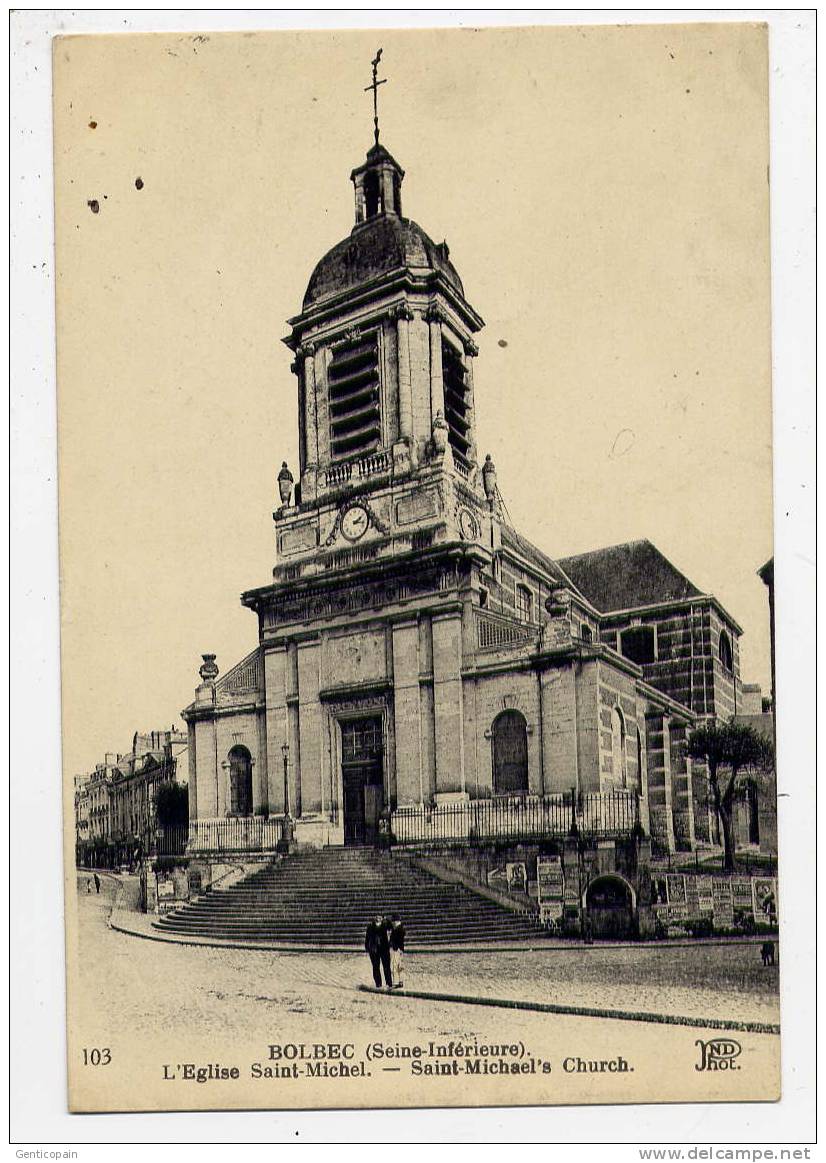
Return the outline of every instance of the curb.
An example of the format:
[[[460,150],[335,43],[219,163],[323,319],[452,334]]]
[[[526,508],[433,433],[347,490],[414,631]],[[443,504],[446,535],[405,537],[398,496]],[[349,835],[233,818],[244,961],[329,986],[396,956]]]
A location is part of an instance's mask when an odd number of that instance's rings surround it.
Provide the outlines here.
[[[358,991],[384,996],[403,997],[538,1012],[644,1022],[692,1027],[780,1035],[780,1024],[689,1017],[574,1006],[551,1003],[535,1003],[509,999],[499,999],[447,994],[403,989],[387,990],[361,984]]]

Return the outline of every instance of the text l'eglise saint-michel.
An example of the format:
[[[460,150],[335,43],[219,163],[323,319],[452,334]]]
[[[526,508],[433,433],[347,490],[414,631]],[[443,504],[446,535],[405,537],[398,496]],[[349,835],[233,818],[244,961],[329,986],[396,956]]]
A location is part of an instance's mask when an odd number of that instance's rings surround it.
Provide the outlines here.
[[[164,1081],[187,1081],[201,1083],[238,1080],[243,1076],[254,1079],[349,1078],[368,1077],[381,1072],[405,1072],[414,1077],[550,1074],[555,1069],[550,1060],[533,1056],[521,1041],[510,1043],[485,1043],[450,1040],[446,1042],[432,1041],[411,1044],[376,1041],[369,1043],[360,1054],[354,1043],[273,1043],[268,1045],[264,1061],[253,1062],[246,1068],[219,1062],[162,1064]],[[584,1059],[575,1054],[559,1058],[559,1068],[565,1074],[633,1072],[634,1067],[620,1055],[607,1059]]]

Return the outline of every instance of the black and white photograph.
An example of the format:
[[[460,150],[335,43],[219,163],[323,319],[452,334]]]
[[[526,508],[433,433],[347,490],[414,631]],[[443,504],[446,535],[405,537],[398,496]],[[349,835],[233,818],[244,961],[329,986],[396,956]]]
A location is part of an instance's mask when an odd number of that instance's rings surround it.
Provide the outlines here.
[[[56,35],[52,41],[57,415],[68,1111],[80,1113],[776,1102],[781,1096],[783,928],[778,806],[788,785],[778,758],[773,514],[770,34],[756,19],[483,27],[162,31]]]

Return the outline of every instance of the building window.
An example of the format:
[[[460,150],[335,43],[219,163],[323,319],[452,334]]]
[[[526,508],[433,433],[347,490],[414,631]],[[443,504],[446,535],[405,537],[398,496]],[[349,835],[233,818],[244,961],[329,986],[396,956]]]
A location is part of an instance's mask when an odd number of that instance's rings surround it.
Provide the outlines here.
[[[480,587],[479,594],[479,604],[482,609],[486,608],[488,604],[488,590],[484,588]]]
[[[620,651],[623,656],[640,665],[654,662],[656,658],[656,639],[654,626],[637,626],[622,631],[620,638]]]
[[[349,459],[366,455],[379,447],[381,440],[380,385],[377,334],[335,345],[328,371],[331,455],[333,460]]]
[[[757,789],[753,783],[745,785],[744,795],[747,811],[748,833],[748,842],[752,845],[759,845],[760,841],[759,816],[759,801]]]
[[[450,342],[442,338],[442,363],[445,409],[445,419],[448,426],[448,439],[455,459],[464,465],[468,465],[470,423],[468,418],[469,408],[469,394],[467,382],[467,373],[462,357],[459,352]]]
[[[380,178],[378,173],[374,170],[368,170],[364,179],[364,189],[366,216],[368,219],[374,217],[382,210],[382,204]]]
[[[618,707],[614,707],[611,714],[612,742],[612,766],[615,783],[624,788],[627,784],[627,771],[625,747],[626,739],[626,732],[624,718]]]
[[[733,668],[731,640],[725,631],[721,631],[719,642],[719,657],[722,667],[726,672],[731,673]]]
[[[357,719],[342,723],[342,762],[346,764],[364,762],[383,756],[383,728],[381,716]]]
[[[497,716],[493,724],[492,732],[493,742],[493,789],[496,794],[519,794],[528,792],[528,766],[527,725],[524,717],[518,710],[506,710]]]
[[[593,641],[593,635],[591,627],[584,623],[581,625],[581,629],[580,633],[581,639],[584,643],[589,644]]]
[[[230,773],[230,814],[234,816],[248,816],[252,814],[252,761],[250,753],[246,747],[239,745],[232,748],[229,753]]]
[[[516,609],[518,618],[522,621],[528,622],[532,621],[533,609],[533,597],[531,592],[527,587],[520,585],[516,585]]]

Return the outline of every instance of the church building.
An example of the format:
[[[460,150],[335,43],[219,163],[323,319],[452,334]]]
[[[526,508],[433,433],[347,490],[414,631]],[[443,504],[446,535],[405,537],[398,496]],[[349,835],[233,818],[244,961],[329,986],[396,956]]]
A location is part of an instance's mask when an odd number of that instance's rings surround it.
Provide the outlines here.
[[[214,656],[205,654],[195,698],[183,713],[189,732],[190,852],[384,844],[395,846],[543,841],[578,833],[607,848],[644,835],[664,852],[716,839],[704,770],[684,755],[685,733],[699,721],[736,715],[740,696],[738,625],[714,597],[699,590],[647,540],[557,560],[534,546],[505,519],[493,459],[477,448],[474,366],[482,319],[471,303],[445,243],[435,243],[403,210],[403,168],[377,140],[353,172],[353,231],[318,261],[284,342],[293,354],[299,437],[298,467],[280,467],[272,581],[241,596],[258,621],[258,644],[253,652],[221,676]]]

